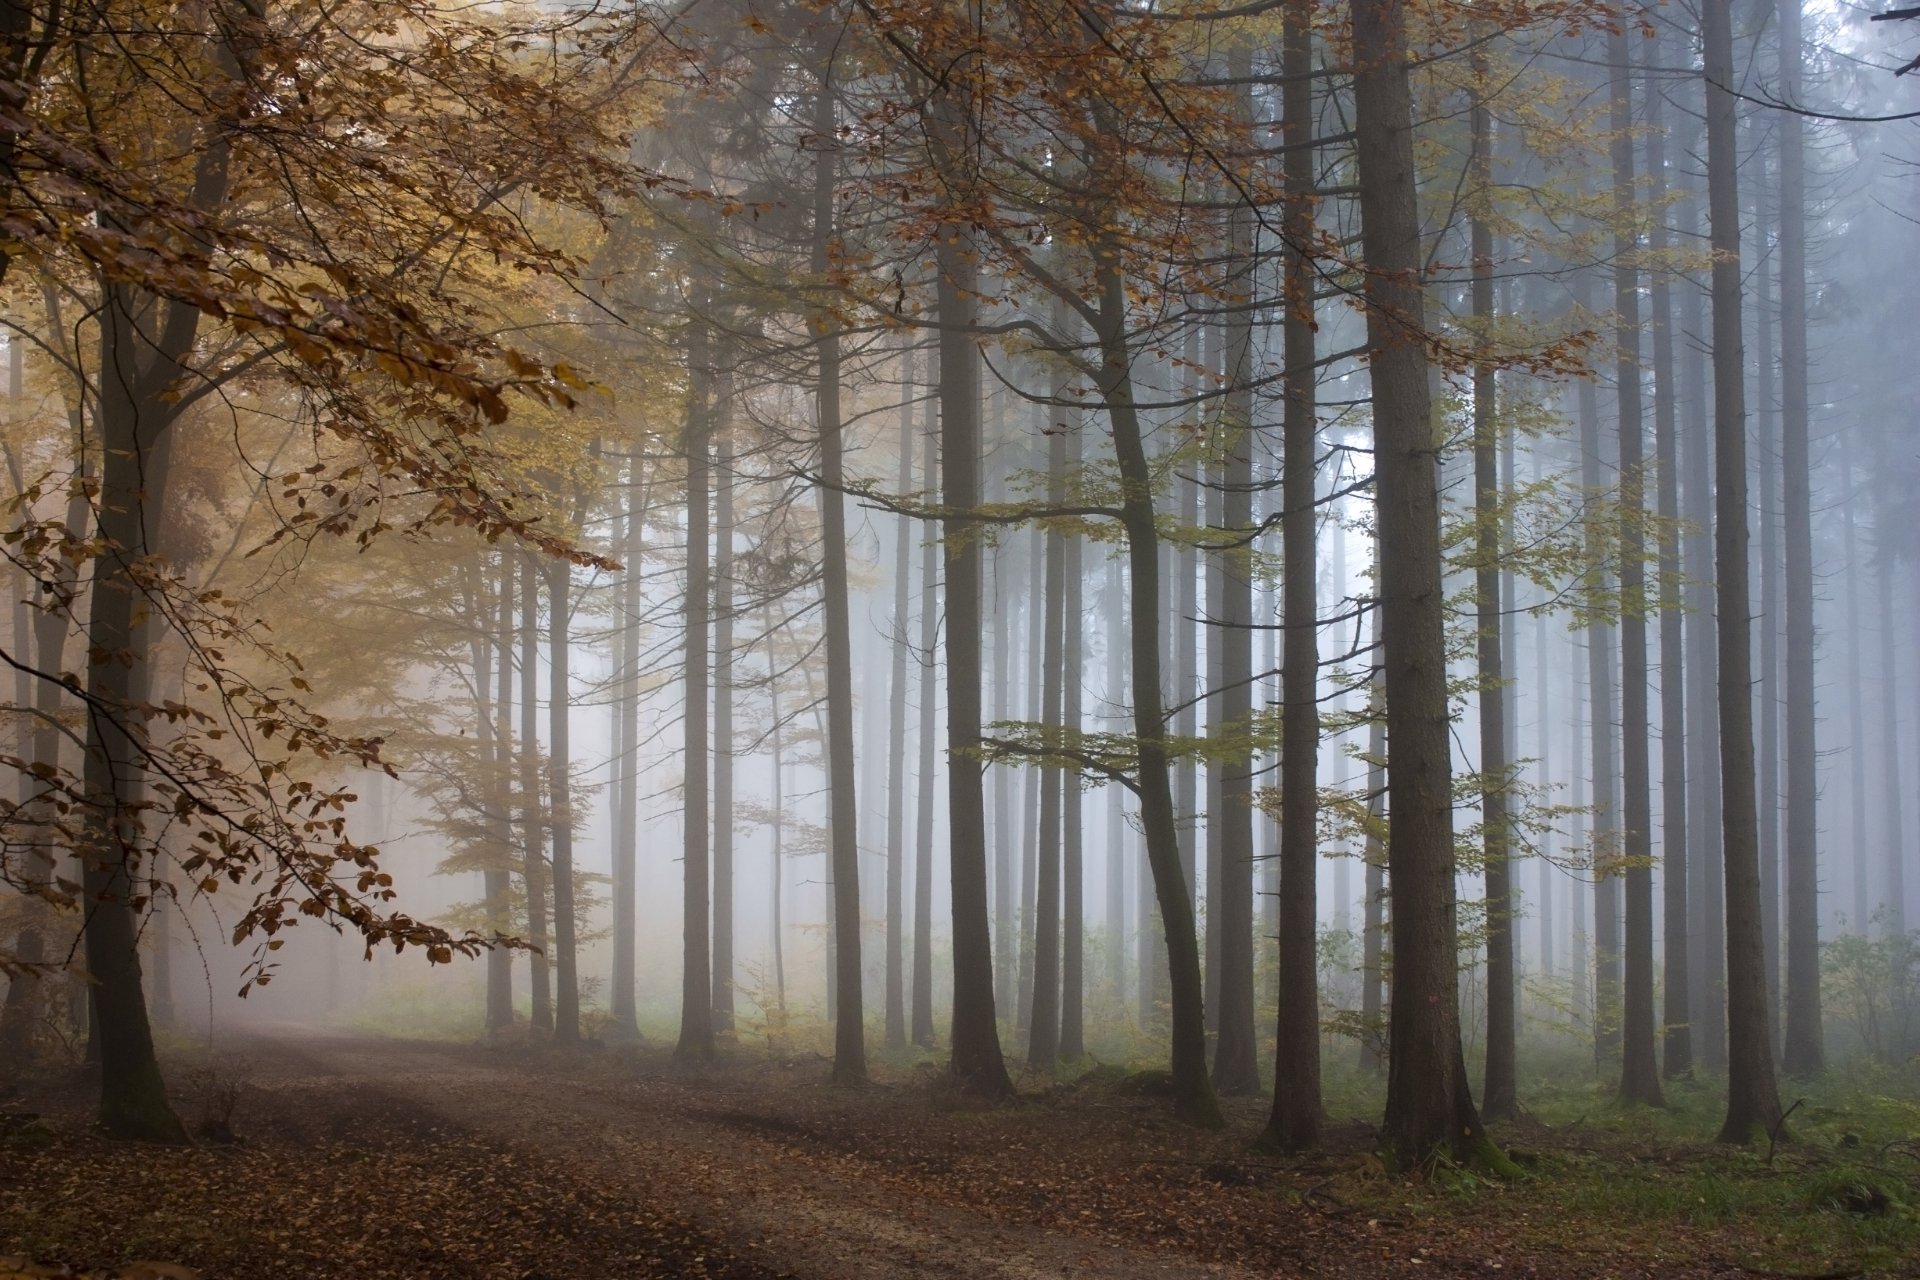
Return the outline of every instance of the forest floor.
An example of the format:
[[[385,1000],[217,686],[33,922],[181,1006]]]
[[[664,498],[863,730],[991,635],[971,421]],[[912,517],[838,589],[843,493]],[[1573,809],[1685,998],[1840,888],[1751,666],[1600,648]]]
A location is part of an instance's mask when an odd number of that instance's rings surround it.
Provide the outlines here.
[[[698,1071],[676,1069],[665,1051],[559,1053],[394,1039],[292,1034],[231,1040],[210,1057],[172,1064],[180,1111],[203,1139],[188,1149],[112,1143],[90,1132],[88,1090],[73,1073],[39,1078],[0,1103],[0,1280],[7,1255],[78,1266],[161,1259],[204,1277],[573,1279],[583,1277],[1076,1277],[1461,1276],[1832,1277],[1920,1275],[1920,1128],[1863,1143],[1802,1114],[1807,1135],[1777,1150],[1738,1152],[1628,1127],[1525,1124],[1500,1135],[1531,1172],[1502,1185],[1445,1168],[1420,1181],[1385,1174],[1361,1125],[1333,1129],[1321,1154],[1283,1160],[1252,1148],[1265,1108],[1258,1099],[1231,1101],[1229,1130],[1202,1134],[1173,1122],[1166,1101],[1119,1072],[1097,1072],[1006,1107],[980,1108],[946,1090],[933,1070],[895,1072],[896,1082],[852,1090],[829,1086],[825,1061],[738,1056]]]

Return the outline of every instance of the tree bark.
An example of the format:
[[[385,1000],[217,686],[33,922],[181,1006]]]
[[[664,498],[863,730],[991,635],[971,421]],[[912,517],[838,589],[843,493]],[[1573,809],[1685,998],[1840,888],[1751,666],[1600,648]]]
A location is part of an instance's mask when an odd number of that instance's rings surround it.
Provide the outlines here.
[[[1497,372],[1491,355],[1494,312],[1492,201],[1492,119],[1484,97],[1485,60],[1475,57],[1472,129],[1470,252],[1472,260],[1471,303],[1475,340],[1481,347],[1472,375],[1478,706],[1486,921],[1486,1051],[1483,1099],[1485,1116],[1508,1120],[1516,1114],[1516,975],[1508,791],[1511,784],[1502,625],[1504,601],[1500,568],[1502,523],[1498,462],[1499,437]]]
[[[1702,0],[1702,26],[1706,87],[1712,280],[1715,405],[1715,528],[1722,818],[1725,859],[1729,1097],[1721,1140],[1743,1143],[1781,1119],[1767,1024],[1754,782],[1745,420],[1741,303],[1740,211],[1737,166],[1730,0]]]
[[[1785,546],[1786,688],[1786,1002],[1782,1068],[1790,1076],[1807,1076],[1824,1069],[1820,976],[1815,649],[1809,438],[1804,134],[1802,116],[1789,110],[1780,114],[1780,252],[1783,518]],[[1781,93],[1787,102],[1798,101],[1803,53],[1801,0],[1778,0]]]
[[[1452,804],[1435,429],[1431,413],[1421,276],[1423,253],[1416,198],[1403,0],[1356,0],[1352,7],[1356,150],[1366,272],[1364,295],[1373,406],[1384,679],[1388,722],[1389,862],[1394,898],[1392,917],[1391,1051],[1384,1135],[1387,1148],[1404,1168],[1420,1167],[1443,1148],[1473,1161],[1492,1155],[1470,1095],[1460,1034]]]
[[[1300,1150],[1317,1144],[1321,1118],[1320,1003],[1316,935],[1318,849],[1317,794],[1320,729],[1318,695],[1318,590],[1316,532],[1316,391],[1311,371],[1315,363],[1314,269],[1302,250],[1312,234],[1313,212],[1306,193],[1312,189],[1314,167],[1311,64],[1313,5],[1307,0],[1292,0],[1283,11],[1282,52],[1282,134],[1288,187],[1296,193],[1285,209],[1290,250],[1285,256],[1282,337],[1286,378],[1282,414],[1282,712],[1278,990],[1274,1098],[1265,1136],[1283,1150]],[[1369,977],[1380,974],[1377,935]]]
[[[519,783],[523,844],[523,879],[526,896],[531,968],[530,1022],[535,1031],[549,1033],[554,1029],[548,935],[545,814],[542,807],[539,734],[537,725],[538,619],[538,563],[531,552],[521,556],[519,591],[520,702],[519,715]]]
[[[554,1043],[565,1046],[581,1040],[575,920],[575,894],[572,851],[573,831],[570,740],[570,688],[571,562],[555,556],[546,563],[550,604],[549,633],[549,730],[548,783],[556,990],[554,1012]]]
[[[688,399],[682,444],[686,470],[686,546],[685,627],[683,669],[683,974],[681,1019],[675,1057],[683,1060],[711,1058],[714,1048],[710,921],[709,766],[710,523],[710,441],[711,336],[703,318],[695,318],[688,339]]]
[[[1616,374],[1621,494],[1621,678],[1623,821],[1621,836],[1625,909],[1623,973],[1621,1097],[1644,1105],[1663,1106],[1657,1058],[1654,995],[1650,745],[1643,532],[1644,506],[1642,347],[1632,100],[1627,35],[1622,27],[1608,37],[1612,73],[1611,114],[1614,217],[1614,271],[1617,348]]]
[[[933,1044],[932,913],[933,860],[936,777],[937,700],[938,580],[940,551],[936,539],[923,534],[920,585],[918,755],[912,985],[912,1042],[926,1049]],[[940,492],[936,458],[939,443],[935,396],[926,399],[920,431],[922,442],[922,488],[929,502]]]

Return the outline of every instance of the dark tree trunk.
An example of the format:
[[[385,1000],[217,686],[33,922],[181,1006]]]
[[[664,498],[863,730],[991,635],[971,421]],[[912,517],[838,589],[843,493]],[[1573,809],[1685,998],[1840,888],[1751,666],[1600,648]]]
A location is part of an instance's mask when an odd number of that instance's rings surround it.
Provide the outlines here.
[[[154,1049],[142,984],[136,899],[143,895],[137,798],[143,772],[144,696],[150,653],[139,652],[135,604],[142,591],[140,563],[151,554],[151,533],[165,508],[173,411],[162,399],[176,372],[170,363],[142,368],[135,296],[129,287],[107,285],[101,319],[100,400],[97,415],[102,461],[97,502],[100,553],[94,561],[87,636],[87,713],[82,784],[89,814],[82,857],[86,917],[84,942],[94,1021],[90,1053],[100,1066],[100,1125],[110,1136],[164,1142],[185,1141],[185,1132],[170,1108]],[[141,306],[149,320],[156,304]]]
[[[612,1043],[629,1043],[639,1040],[636,1005],[638,810],[639,677],[641,592],[647,500],[642,461],[636,458],[630,467],[623,558],[626,567],[618,589],[619,666],[615,674],[615,703],[620,749],[613,766],[618,780],[615,847],[613,851],[613,930],[614,970],[610,986],[609,1021],[605,1034]]]
[[[1393,895],[1390,1066],[1384,1127],[1386,1147],[1403,1167],[1421,1167],[1440,1149],[1480,1161],[1492,1154],[1472,1100],[1464,1062],[1459,1017],[1455,878],[1436,439],[1431,411],[1420,274],[1423,254],[1416,198],[1403,0],[1357,0],[1352,9],[1356,151],[1367,275],[1364,291],[1373,406],[1384,677],[1389,739],[1389,861]]]
[[[885,1043],[889,1049],[902,1049],[907,1043],[904,894],[907,751],[907,633],[911,591],[911,520],[903,516],[896,520],[892,629],[890,635],[888,789],[885,861],[886,870],[885,1009]],[[902,361],[898,489],[903,495],[911,488],[913,451],[915,439],[912,404],[917,387],[911,350]]]
[[[1283,343],[1286,377],[1282,429],[1282,712],[1278,990],[1274,1100],[1265,1136],[1282,1150],[1299,1150],[1317,1144],[1321,1116],[1320,1006],[1316,935],[1318,849],[1317,790],[1319,745],[1316,508],[1316,416],[1314,307],[1315,272],[1303,253],[1294,250],[1285,257]],[[1282,135],[1288,184],[1301,193],[1313,184],[1311,55],[1313,6],[1305,0],[1292,0],[1283,11],[1282,69],[1287,81],[1283,99]],[[1289,202],[1287,239],[1296,247],[1308,244],[1312,229],[1312,206],[1302,195]],[[1377,927],[1372,942],[1371,980],[1380,974]]]
[[[1232,546],[1211,558],[1209,615],[1216,625],[1208,640],[1218,673],[1212,687],[1211,729],[1222,749],[1209,769],[1218,782],[1209,825],[1211,860],[1218,873],[1208,937],[1217,936],[1217,1034],[1212,1082],[1223,1096],[1251,1096],[1260,1093],[1255,997],[1252,697],[1253,581],[1250,539],[1252,535],[1254,346],[1252,309],[1230,305],[1231,313],[1223,325],[1225,396],[1220,434],[1215,538]],[[1255,238],[1252,215],[1241,209],[1232,218],[1230,298],[1251,297]],[[1245,82],[1251,73],[1251,54],[1244,46],[1229,56],[1230,73]],[[1250,126],[1253,114],[1252,90],[1244,83],[1236,92],[1236,114]],[[1311,386],[1311,377],[1292,380]]]
[[[1181,866],[1178,819],[1174,804],[1161,693],[1159,533],[1152,495],[1152,473],[1133,396],[1132,353],[1127,340],[1127,288],[1111,246],[1100,246],[1095,259],[1101,363],[1097,379],[1113,433],[1121,492],[1121,522],[1126,534],[1131,602],[1129,618],[1138,786],[1146,849],[1167,946],[1171,1002],[1171,1065],[1176,1111],[1186,1121],[1213,1128],[1224,1123],[1207,1071],[1203,982],[1188,871]]]
[[[1507,729],[1501,562],[1501,497],[1498,473],[1497,375],[1491,352],[1494,309],[1492,201],[1492,119],[1484,97],[1485,61],[1476,57],[1471,126],[1474,139],[1471,184],[1475,203],[1469,231],[1472,262],[1471,305],[1476,341],[1483,347],[1472,374],[1478,706],[1487,941],[1486,1047],[1483,1114],[1508,1120],[1516,1114],[1516,973],[1508,798],[1511,770]]]
[[[1786,1001],[1782,1067],[1789,1076],[1813,1075],[1824,1067],[1819,958],[1819,871],[1814,670],[1816,646],[1812,555],[1806,293],[1805,174],[1803,123],[1798,113],[1780,112],[1780,250],[1783,520],[1785,540],[1786,694]],[[1778,0],[1781,93],[1787,102],[1798,102],[1803,52],[1801,0]]]
[[[575,895],[572,852],[573,818],[571,799],[570,714],[570,687],[571,562],[556,557],[546,564],[550,606],[549,631],[549,811],[556,989],[554,1027],[554,1042],[563,1046],[578,1043],[581,1037],[575,920]]]
[[[1648,1105],[1663,1105],[1657,1056],[1654,993],[1650,743],[1644,566],[1644,454],[1638,244],[1634,230],[1635,164],[1628,38],[1623,27],[1608,38],[1613,66],[1611,124],[1615,224],[1614,271],[1617,348],[1616,378],[1621,492],[1621,679],[1623,818],[1621,837],[1625,905],[1621,1097]]]
[[[936,776],[937,700],[937,670],[939,546],[929,532],[923,533],[920,592],[918,749],[911,1034],[914,1045],[931,1048],[934,1034],[932,959],[932,902]],[[939,492],[936,457],[938,442],[935,396],[926,398],[921,427],[922,449],[922,487],[927,501],[933,501]]]
[[[1614,670],[1613,627],[1595,620],[1586,627],[1590,753],[1592,762],[1590,843],[1593,855],[1593,1027],[1596,1058],[1604,1065],[1618,1049],[1620,1016],[1619,849],[1615,802],[1618,783],[1613,688]],[[1584,379],[1577,392],[1583,481],[1589,503],[1598,503],[1604,485],[1603,450],[1596,390],[1592,379]],[[1590,511],[1587,517],[1588,589],[1600,596],[1607,588],[1605,567],[1612,535],[1601,515]],[[1591,311],[1591,272],[1582,269],[1575,277],[1575,298],[1582,311]]]
[[[520,809],[523,839],[523,878],[526,895],[531,964],[530,1022],[535,1031],[551,1033],[554,1027],[548,934],[545,814],[543,810],[537,711],[538,633],[538,563],[531,553],[521,556],[519,636],[520,649],[519,768]]]
[[[816,399],[822,482],[820,489],[823,557],[823,595],[826,665],[828,785],[837,999],[833,1079],[843,1085],[866,1080],[858,837],[853,716],[854,702],[848,597],[839,341],[837,324],[824,316],[819,330]],[[815,169],[813,271],[824,275],[830,266],[838,160],[829,140],[836,138],[831,53],[822,66],[814,113],[815,136],[819,141]]]
[[[478,719],[480,753],[495,783],[488,793],[490,843],[489,862],[483,872],[484,909],[489,931],[502,935],[512,934],[509,906],[512,845],[510,782],[513,766],[511,723],[514,582],[513,557],[504,553],[499,557],[494,616],[481,615],[475,620],[484,631],[479,648],[485,660],[484,669],[476,670],[476,689],[483,694]],[[486,962],[486,1027],[490,1036],[510,1030],[513,1022],[511,951],[498,946],[488,952]]]
[[[981,400],[982,357],[973,332],[977,324],[978,270],[971,230],[953,222],[938,229],[936,306],[939,323],[942,500],[948,694],[948,785],[953,937],[952,1073],[967,1091],[996,1099],[1013,1094],[1002,1054],[995,1011],[994,970],[988,910],[984,795],[978,754],[982,739],[980,678],[981,580],[976,510],[980,506]],[[970,118],[955,86],[941,90],[932,109],[936,159],[963,178]]]
[[[1687,621],[1681,607],[1680,517],[1675,370],[1670,273],[1664,266],[1668,247],[1666,213],[1657,211],[1649,226],[1649,256],[1654,265],[1649,290],[1653,352],[1655,438],[1658,512],[1665,527],[1659,540],[1658,567],[1662,835],[1661,842],[1663,960],[1662,1075],[1670,1080],[1691,1074],[1693,1063],[1690,1011],[1691,975],[1689,900],[1689,818],[1685,638]],[[1647,94],[1647,164],[1656,189],[1666,182],[1663,93],[1654,87]]]
[[[723,359],[716,373],[713,419],[714,459],[712,723],[712,921],[711,972],[714,1034],[729,1037],[735,1029],[735,897],[734,642],[733,541],[734,537],[732,411],[732,375],[729,359]]]
[[[1730,0],[1702,0],[1711,237],[1715,406],[1715,502],[1722,821],[1725,856],[1729,1100],[1721,1140],[1743,1143],[1781,1119],[1767,1024],[1754,782],[1745,420],[1741,303],[1740,210],[1738,190]]]
[[[1051,1073],[1059,1058],[1062,837],[1062,770],[1047,764],[1039,770],[1036,876],[1028,1066],[1044,1074]],[[1035,578],[1043,583],[1043,599],[1035,600],[1036,614],[1042,621],[1040,719],[1043,736],[1055,733],[1060,721],[1064,651],[1065,536],[1050,529],[1043,534],[1042,562],[1034,565]],[[1065,431],[1055,430],[1048,433],[1048,501],[1063,506],[1067,496],[1067,444]],[[1056,326],[1064,319],[1056,314]]]
[[[711,337],[703,320],[696,319],[690,333],[688,351],[688,399],[682,448],[685,459],[687,524],[683,685],[683,975],[681,1021],[675,1056],[683,1060],[711,1058],[714,1044],[710,927],[709,760],[710,528],[709,495],[711,480],[710,439]]]
[[[1069,1063],[1084,1057],[1085,948],[1084,819],[1083,791],[1076,774],[1064,777],[1061,814],[1063,878],[1060,1057]],[[1063,536],[1064,586],[1062,601],[1064,652],[1063,688],[1060,723],[1068,740],[1076,739],[1081,730],[1085,650],[1076,633],[1070,635],[1065,628],[1080,626],[1083,606],[1082,539]],[[1078,474],[1082,461],[1084,424],[1077,412],[1070,412],[1066,431],[1069,475]]]

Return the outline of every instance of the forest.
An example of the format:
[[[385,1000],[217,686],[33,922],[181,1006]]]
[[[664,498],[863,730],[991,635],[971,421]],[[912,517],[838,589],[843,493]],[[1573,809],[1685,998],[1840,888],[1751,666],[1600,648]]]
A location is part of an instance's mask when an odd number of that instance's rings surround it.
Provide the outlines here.
[[[9,0],[0,4],[0,987],[0,1278],[443,1277],[1879,1276],[1920,1275],[1920,334],[1920,7],[1753,0]]]

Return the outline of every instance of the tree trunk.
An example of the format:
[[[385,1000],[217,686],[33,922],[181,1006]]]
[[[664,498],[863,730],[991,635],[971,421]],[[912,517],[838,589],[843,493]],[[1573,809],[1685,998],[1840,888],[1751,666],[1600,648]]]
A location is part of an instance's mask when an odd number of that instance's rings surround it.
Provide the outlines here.
[[[885,1043],[890,1050],[903,1049],[908,1041],[904,962],[904,878],[907,753],[907,635],[911,569],[911,521],[904,516],[896,518],[893,608],[889,653],[888,797],[885,860],[886,869],[885,1008]],[[912,401],[917,388],[911,349],[902,360],[898,489],[903,495],[911,488],[914,432]]]
[[[712,922],[711,971],[714,1034],[731,1037],[735,1027],[735,904],[734,635],[733,550],[734,528],[733,482],[735,466],[732,438],[732,360],[723,358],[715,375],[715,405],[713,413],[714,463],[712,722]]]
[[[675,1056],[681,1060],[710,1058],[714,1048],[710,921],[709,769],[710,479],[710,334],[704,321],[696,318],[690,332],[688,350],[688,398],[682,447],[685,458],[687,525],[683,693],[683,975],[681,1021]]]
[[[523,878],[526,895],[529,942],[532,947],[530,1020],[534,1031],[551,1033],[553,1026],[547,907],[547,879],[545,867],[545,814],[542,807],[539,736],[537,727],[538,617],[538,564],[531,552],[521,556],[519,638],[520,650],[519,781],[523,842]]]
[[[493,849],[483,873],[484,908],[489,931],[503,936],[513,933],[510,910],[512,843],[510,782],[513,766],[511,723],[514,582],[513,557],[503,552],[499,557],[495,616],[488,618],[483,612],[476,623],[490,632],[481,641],[491,671],[477,672],[476,688],[485,693],[492,675],[493,697],[478,708],[481,755],[492,775],[495,786],[488,791],[490,837]],[[486,956],[486,1028],[491,1037],[511,1030],[514,1020],[510,949],[495,946]]]
[[[1782,1067],[1789,1076],[1809,1076],[1824,1068],[1819,956],[1817,784],[1814,593],[1812,556],[1806,294],[1805,170],[1802,116],[1789,110],[1780,114],[1780,250],[1783,520],[1785,541],[1786,695],[1786,1004]],[[1787,102],[1798,102],[1803,52],[1801,0],[1778,0],[1781,93]]]
[[[1085,1056],[1084,1033],[1085,972],[1084,793],[1076,774],[1063,778],[1062,825],[1063,890],[1060,1057],[1069,1063]],[[1066,636],[1066,627],[1079,627],[1083,608],[1082,539],[1063,536],[1063,624],[1064,663],[1060,725],[1070,741],[1081,731],[1085,649],[1075,636]],[[1070,409],[1066,429],[1069,475],[1077,475],[1081,469],[1084,424],[1079,413]]]
[[[954,983],[951,1046],[953,1075],[968,1092],[996,1099],[1013,1093],[1002,1055],[995,1012],[994,971],[988,912],[984,795],[978,754],[981,742],[981,559],[975,512],[980,505],[981,402],[980,398],[981,356],[976,337],[978,274],[971,230],[949,222],[936,234],[937,312],[939,322],[942,501],[948,695],[948,775]],[[964,141],[969,118],[949,88],[936,104],[934,125],[947,162],[969,153]]]
[[[1649,226],[1649,257],[1653,265],[1649,294],[1653,356],[1657,507],[1663,526],[1658,551],[1661,780],[1662,827],[1661,844],[1663,961],[1662,1074],[1667,1080],[1690,1075],[1694,1064],[1690,1021],[1689,820],[1685,638],[1686,619],[1681,607],[1680,517],[1674,344],[1672,329],[1671,273],[1665,268],[1668,240],[1665,211],[1656,211]],[[1665,157],[1664,94],[1654,87],[1647,94],[1647,166],[1657,190],[1668,181]],[[1664,54],[1667,43],[1654,46]]]
[[[1730,0],[1703,0],[1702,10],[1707,109],[1715,390],[1715,504],[1722,818],[1725,859],[1729,1097],[1721,1140],[1743,1143],[1781,1119],[1767,1025],[1754,783],[1745,421],[1741,304],[1740,210],[1738,190]]]
[[[1059,1059],[1062,837],[1062,770],[1049,764],[1039,770],[1036,876],[1028,1066],[1044,1075],[1051,1074]],[[1043,626],[1040,659],[1041,690],[1039,711],[1043,738],[1056,734],[1061,717],[1064,647],[1065,536],[1049,529],[1042,534],[1042,563],[1033,567],[1043,586],[1043,599],[1034,601]],[[1048,502],[1063,506],[1067,496],[1067,439],[1063,429],[1048,432]],[[1055,326],[1065,323],[1056,308]]]
[[[1663,1106],[1657,1057],[1654,994],[1650,744],[1644,565],[1644,465],[1639,266],[1637,259],[1633,119],[1627,36],[1623,27],[1608,37],[1613,67],[1611,125],[1615,227],[1614,270],[1617,355],[1616,371],[1621,495],[1621,725],[1624,823],[1621,834],[1625,905],[1621,1096],[1627,1101]]]
[[[1431,412],[1421,279],[1422,245],[1416,198],[1403,0],[1357,0],[1352,9],[1356,154],[1367,274],[1364,289],[1373,406],[1384,679],[1388,723],[1389,863],[1394,899],[1392,917],[1391,1057],[1384,1127],[1386,1147],[1404,1168],[1419,1168],[1443,1148],[1476,1161],[1493,1155],[1475,1110],[1465,1069],[1459,1020],[1455,875],[1436,438]]]
[[[639,691],[641,589],[647,500],[642,461],[637,457],[629,468],[624,555],[625,571],[618,588],[619,669],[615,672],[615,704],[621,750],[613,765],[618,782],[617,835],[613,856],[613,930],[614,970],[610,986],[609,1021],[605,1035],[613,1043],[631,1043],[641,1038],[637,1025],[636,988],[639,811],[638,807]],[[637,438],[634,445],[638,453],[642,443]]]
[[[1283,11],[1283,71],[1282,136],[1288,185],[1297,193],[1287,206],[1287,238],[1296,249],[1285,256],[1283,346],[1286,371],[1282,432],[1282,717],[1278,984],[1274,1100],[1265,1137],[1283,1150],[1300,1150],[1317,1144],[1321,1117],[1320,1004],[1316,935],[1318,849],[1317,792],[1319,747],[1316,456],[1315,335],[1312,297],[1316,282],[1313,266],[1296,247],[1306,245],[1312,233],[1312,206],[1303,194],[1313,187],[1311,47],[1313,7],[1307,0],[1292,0]],[[1378,935],[1376,930],[1368,979],[1379,977]]]
[[[818,320],[816,408],[821,457],[822,578],[826,663],[828,781],[837,998],[833,1079],[839,1085],[866,1081],[862,987],[861,916],[853,722],[854,699],[848,593],[838,322],[826,314]],[[831,57],[829,52],[823,65],[813,114],[817,145],[815,169],[813,271],[826,274],[835,231],[834,212],[837,158],[830,141],[836,137]]]
[[[570,689],[571,562],[555,556],[546,565],[550,603],[549,634],[549,810],[556,988],[553,1042],[570,1046],[581,1041],[572,846],[574,821],[571,802]]]
[[[1500,568],[1502,527],[1498,461],[1497,373],[1491,356],[1494,305],[1492,209],[1492,119],[1484,98],[1485,64],[1476,56],[1471,121],[1472,134],[1471,301],[1475,340],[1482,347],[1472,373],[1478,705],[1486,924],[1486,1050],[1484,1084],[1484,1115],[1507,1120],[1517,1113],[1515,1063],[1516,985],[1508,794],[1511,785],[1502,625],[1504,601]]]
[[[912,989],[912,1042],[927,1049],[933,1044],[932,913],[933,857],[936,780],[937,694],[936,674],[939,608],[938,590],[939,550],[936,539],[923,530],[921,558],[919,660],[918,755]],[[932,502],[939,492],[936,456],[939,445],[935,396],[926,399],[920,432],[922,441],[922,487],[927,501]]]
[[[1152,494],[1152,474],[1133,397],[1132,352],[1127,341],[1127,290],[1110,246],[1100,246],[1095,257],[1101,363],[1097,378],[1112,429],[1121,488],[1121,522],[1126,534],[1131,593],[1130,632],[1138,785],[1146,849],[1167,946],[1172,1012],[1171,1064],[1176,1111],[1187,1122],[1215,1128],[1224,1123],[1207,1071],[1202,976],[1188,872],[1181,864],[1178,820],[1173,799],[1161,692],[1159,535]]]
[[[1593,857],[1593,1027],[1596,1058],[1603,1066],[1618,1048],[1620,1019],[1619,848],[1615,803],[1617,787],[1613,684],[1614,672],[1613,627],[1596,619],[1586,627],[1590,753],[1592,762],[1590,843]],[[1599,503],[1604,481],[1601,432],[1595,385],[1591,378],[1581,380],[1577,393],[1581,443],[1582,481],[1589,503]],[[1610,535],[1600,515],[1589,512],[1587,519],[1587,585],[1594,594],[1604,594]],[[1581,269],[1575,279],[1576,304],[1584,311],[1591,312],[1591,272]]]
[[[142,986],[136,898],[142,895],[137,795],[144,770],[139,739],[145,732],[140,684],[150,655],[138,651],[136,600],[143,597],[139,564],[150,554],[150,533],[166,505],[172,412],[159,398],[171,386],[173,369],[142,369],[132,289],[112,283],[104,288],[98,412],[102,464],[97,501],[100,553],[94,560],[87,637],[87,716],[82,784],[90,815],[82,853],[86,958],[95,1020],[93,1040],[100,1070],[100,1125],[112,1137],[169,1142],[185,1141],[184,1130],[170,1108],[155,1053]]]

